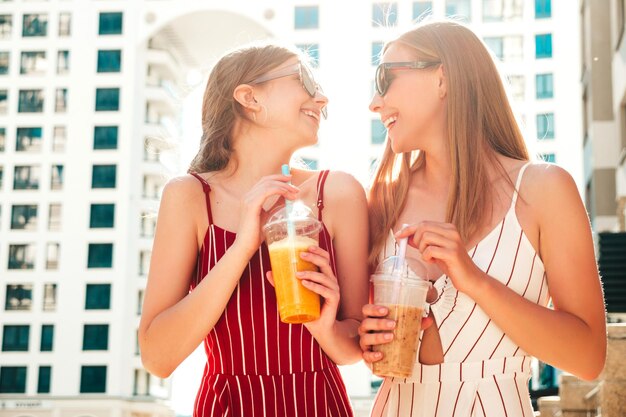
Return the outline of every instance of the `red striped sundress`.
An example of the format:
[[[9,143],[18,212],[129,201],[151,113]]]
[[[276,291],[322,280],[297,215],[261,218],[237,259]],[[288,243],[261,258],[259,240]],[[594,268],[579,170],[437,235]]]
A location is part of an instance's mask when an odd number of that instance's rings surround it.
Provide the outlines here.
[[[534,417],[528,390],[530,371],[530,357],[494,323],[491,319],[471,298],[454,287],[449,277],[443,276],[434,283],[440,296],[431,306],[438,328],[444,355],[444,363],[437,365],[423,365],[416,361],[412,376],[408,378],[385,378],[373,405],[372,417],[408,416],[415,417]],[[523,231],[516,214],[517,191],[514,191],[510,208],[500,223],[468,252],[475,264],[485,272],[528,300],[542,306],[547,306],[549,298],[545,269],[541,260]],[[527,164],[520,169],[514,190],[519,189]],[[393,254],[395,241],[388,240],[384,256]]]
[[[274,289],[264,276],[270,268],[267,246],[264,242],[249,262],[221,317],[204,340],[204,344],[207,360],[194,406],[194,417],[223,416],[267,417],[272,416],[349,417],[353,415],[345,387],[336,364],[332,362],[306,328],[300,324],[284,324],[279,319]],[[196,271],[190,286],[192,291],[235,241],[236,234],[214,224],[211,212],[209,184],[197,174],[192,174],[201,181],[206,198],[209,226],[204,239],[204,243],[198,255]],[[319,246],[330,253],[332,270],[336,273],[335,256],[331,239],[327,229],[323,225]],[[322,221],[323,197],[323,186],[329,171],[322,171],[318,178],[317,193],[318,219]]]

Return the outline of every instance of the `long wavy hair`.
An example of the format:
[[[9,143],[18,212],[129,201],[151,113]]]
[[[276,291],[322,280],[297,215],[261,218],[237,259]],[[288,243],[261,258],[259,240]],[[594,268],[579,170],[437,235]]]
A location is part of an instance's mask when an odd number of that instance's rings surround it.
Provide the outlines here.
[[[504,85],[493,59],[482,41],[470,30],[457,22],[447,21],[424,22],[385,45],[383,52],[392,44],[400,44],[413,50],[417,59],[428,61],[441,61],[447,82],[447,137],[450,164],[452,168],[447,206],[446,221],[454,224],[464,240],[468,240],[488,220],[492,207],[493,190],[489,186],[489,166],[495,166],[514,187],[497,158],[497,154],[520,160],[529,160],[529,155],[522,135],[508,100]],[[388,139],[380,163],[374,175],[368,197],[370,221],[370,252],[369,261],[373,264],[384,245],[390,229],[394,227],[405,205],[411,173],[423,165],[424,155],[417,151],[395,155]]]
[[[286,47],[271,44],[242,47],[224,55],[216,64],[210,73],[204,93],[202,108],[202,133],[199,150],[191,162],[188,172],[205,172],[220,171],[227,167],[233,155],[232,131],[238,118],[247,118],[243,108],[233,97],[234,90],[238,85],[248,82],[277,67],[293,57],[300,56],[297,52]]]

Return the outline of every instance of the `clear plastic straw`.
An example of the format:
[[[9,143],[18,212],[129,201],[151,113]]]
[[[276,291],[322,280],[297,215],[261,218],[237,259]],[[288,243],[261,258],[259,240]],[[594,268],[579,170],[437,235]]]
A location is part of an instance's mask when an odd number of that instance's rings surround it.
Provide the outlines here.
[[[406,253],[408,242],[408,237],[406,237],[399,240],[399,248],[397,257],[396,257],[393,269],[393,275],[402,275],[402,269],[405,263]],[[403,224],[402,229],[408,226],[408,224]]]
[[[293,241],[296,235],[295,226],[293,220],[293,203],[290,199],[285,199],[285,204],[287,216],[287,233],[289,240]],[[290,168],[288,164],[282,164],[281,169],[282,175],[290,175]],[[292,260],[292,262],[296,262],[295,257]],[[288,183],[291,184],[291,182]]]

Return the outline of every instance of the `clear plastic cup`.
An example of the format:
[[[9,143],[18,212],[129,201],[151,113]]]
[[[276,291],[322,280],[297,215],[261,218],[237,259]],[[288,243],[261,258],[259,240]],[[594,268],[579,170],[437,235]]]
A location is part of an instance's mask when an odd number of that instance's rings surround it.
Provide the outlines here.
[[[383,353],[383,358],[373,363],[373,373],[379,376],[407,378],[411,376],[419,348],[419,338],[427,293],[431,285],[427,278],[427,270],[419,261],[407,257],[398,270],[394,268],[397,257],[393,256],[382,261],[371,278],[374,289],[374,304],[387,307],[389,312],[386,318],[396,321],[396,325],[393,331],[394,338],[391,342],[374,346],[374,351]]]
[[[268,247],[279,313],[281,321],[287,323],[303,323],[315,320],[320,317],[320,298],[318,294],[304,287],[295,274],[299,271],[318,271],[317,266],[301,258],[299,253],[307,251],[310,246],[317,246],[321,224],[313,215],[310,209],[300,201],[295,201],[290,208],[284,207],[274,211],[270,216],[263,229]]]

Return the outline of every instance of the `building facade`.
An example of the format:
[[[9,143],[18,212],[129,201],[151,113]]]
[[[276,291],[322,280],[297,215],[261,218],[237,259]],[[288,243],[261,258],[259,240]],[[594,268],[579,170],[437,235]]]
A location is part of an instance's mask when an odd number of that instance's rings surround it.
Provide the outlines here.
[[[137,344],[137,332],[160,193],[167,179],[186,170],[185,150],[198,146],[199,104],[194,101],[190,127],[182,115],[190,97],[201,88],[211,67],[225,50],[249,41],[271,38],[296,45],[310,55],[318,77],[330,99],[329,120],[322,124],[319,144],[299,154],[310,167],[347,170],[365,184],[386,137],[380,121],[367,108],[373,92],[373,77],[383,43],[426,13],[439,17],[453,15],[469,24],[493,51],[510,83],[511,96],[529,143],[543,158],[565,166],[583,189],[581,124],[571,122],[581,118],[580,49],[577,45],[580,14],[576,5],[568,0],[465,0],[336,2],[329,0],[262,1],[172,0],[3,0],[0,9],[0,416],[51,415],[51,410],[72,409],[62,415],[168,415],[164,402],[171,394],[170,382],[150,376],[142,367]],[[345,370],[355,376],[348,387],[354,395],[370,395],[370,376],[362,366]]]

